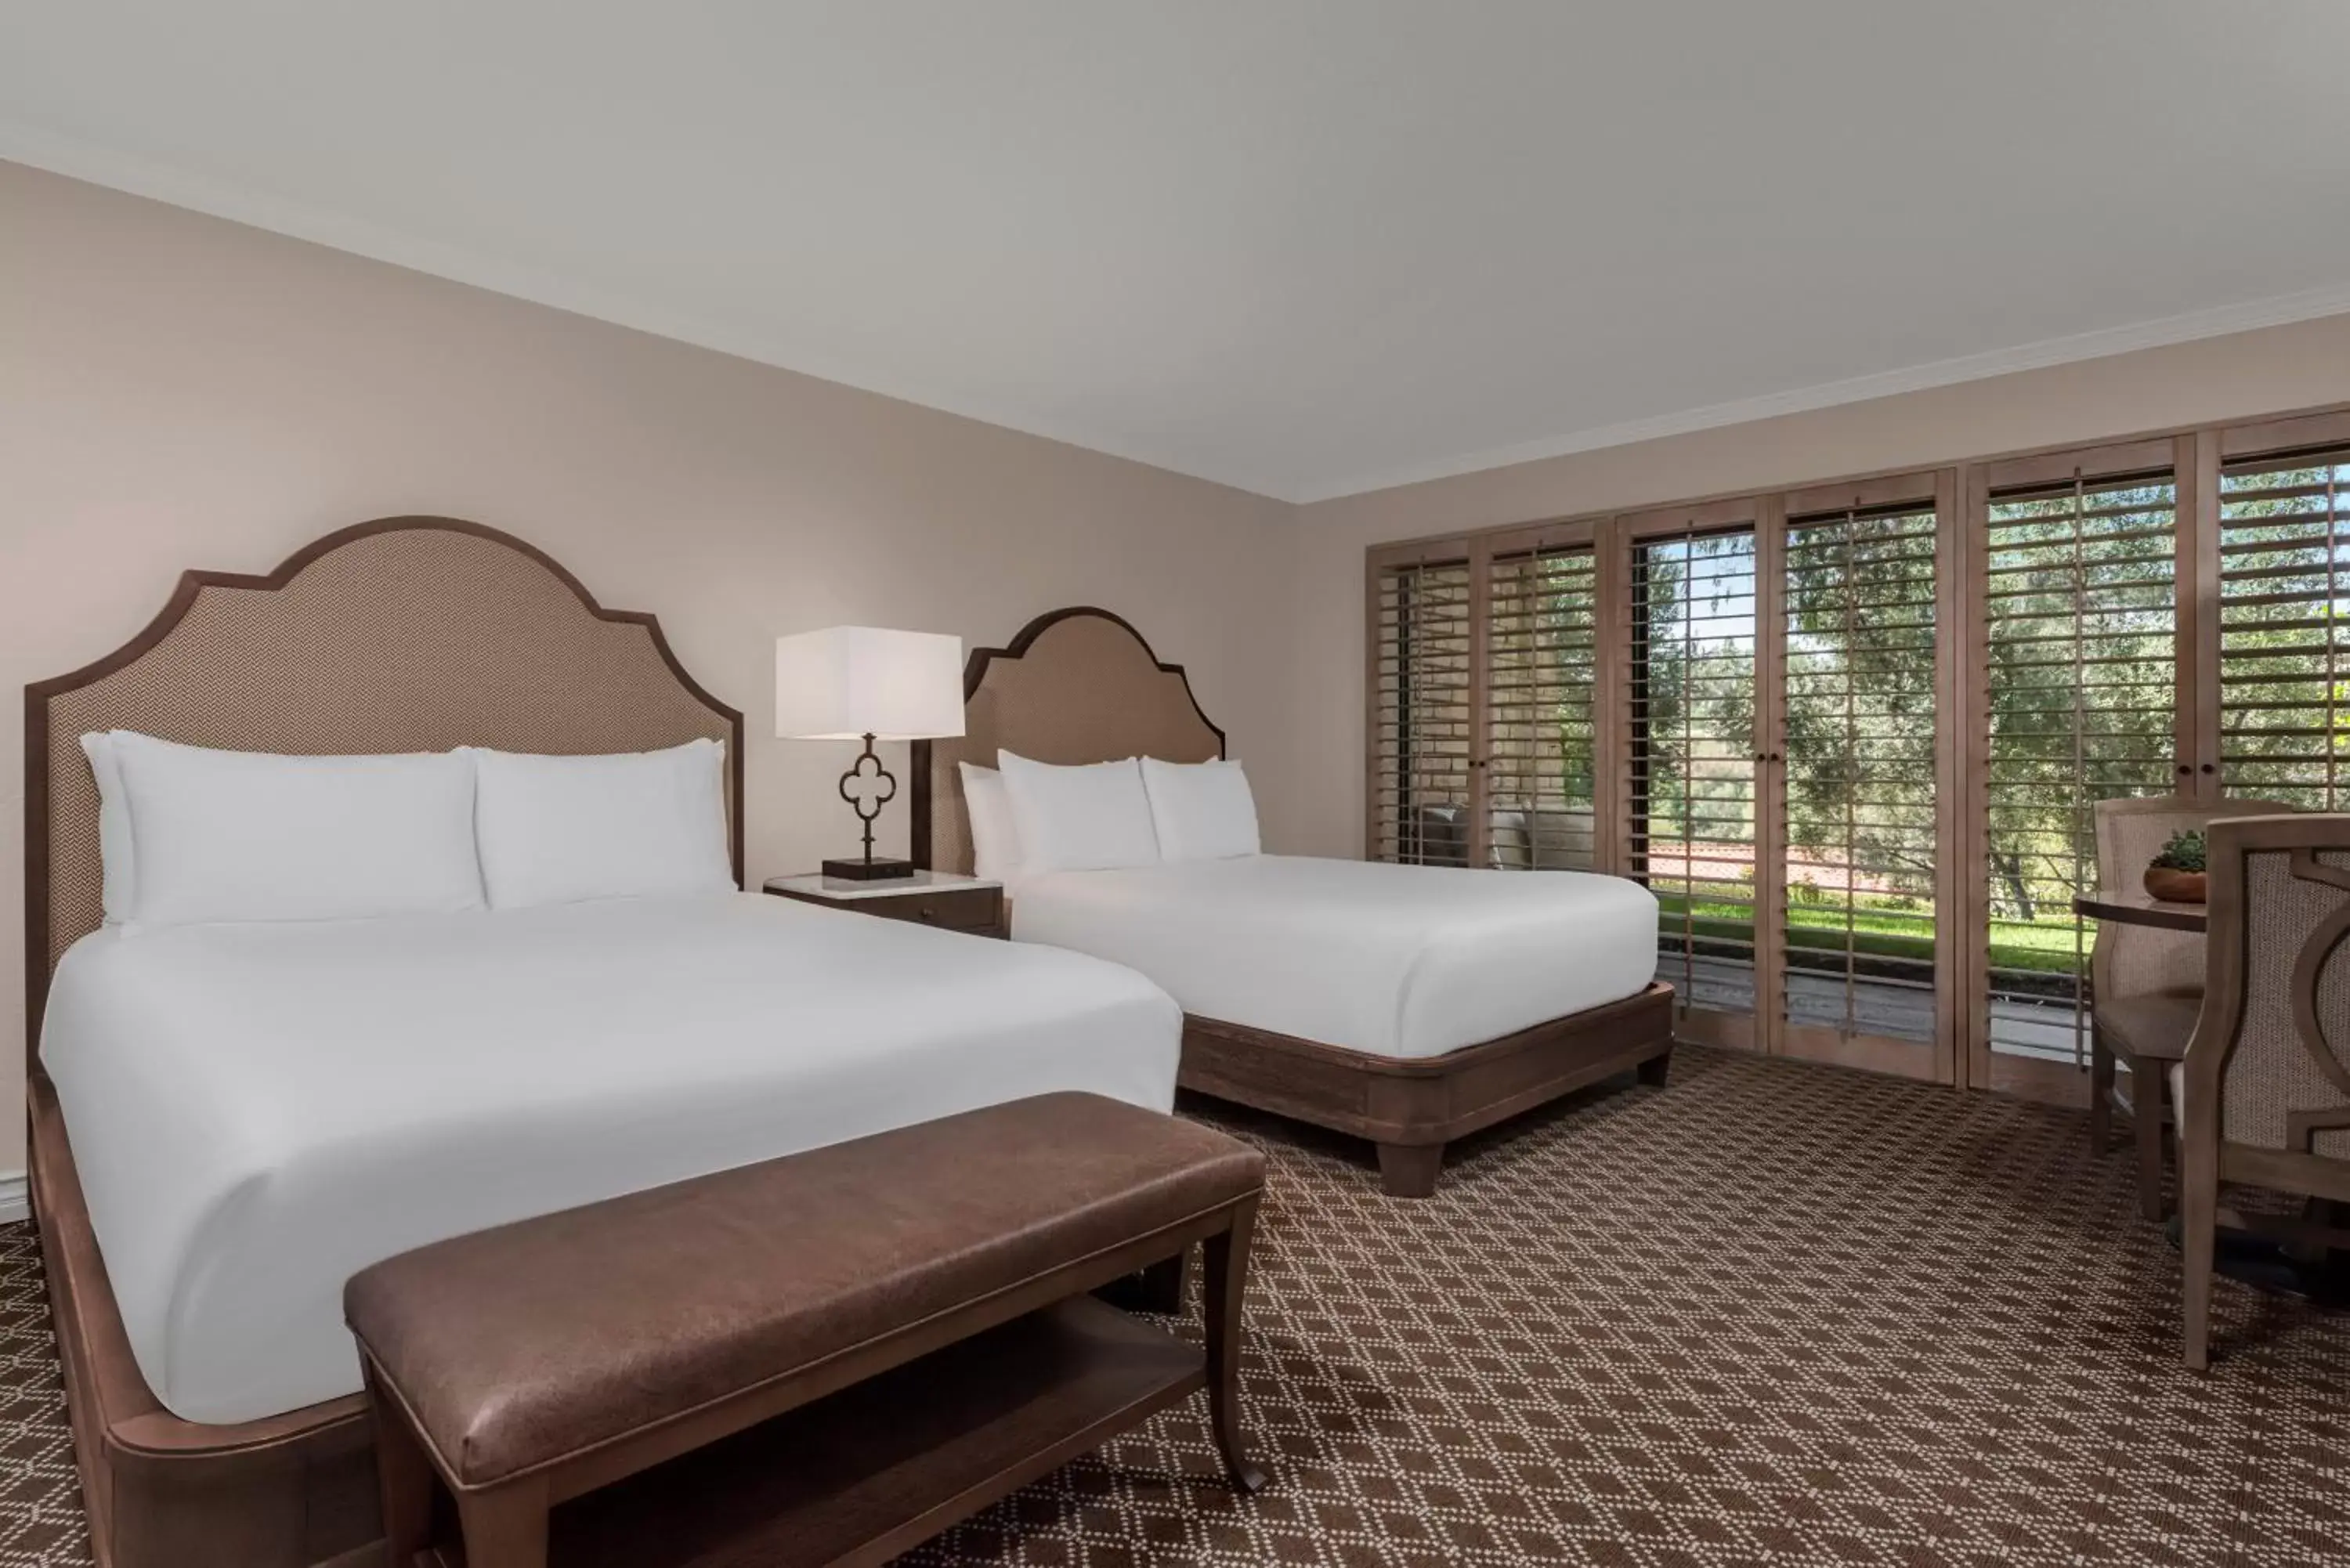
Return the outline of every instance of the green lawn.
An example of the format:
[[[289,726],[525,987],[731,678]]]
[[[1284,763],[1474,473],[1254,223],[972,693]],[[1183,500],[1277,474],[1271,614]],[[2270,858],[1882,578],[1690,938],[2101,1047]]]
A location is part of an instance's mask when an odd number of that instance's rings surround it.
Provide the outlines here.
[[[1993,927],[1991,960],[1994,968],[2069,973],[2074,969],[2074,935],[2070,920],[2063,922],[2002,922]],[[1865,909],[1855,911],[1852,921],[1855,950],[1874,955],[1927,961],[1933,955],[1929,924],[1925,910],[1911,916]],[[1846,920],[1842,909],[1790,902],[1790,938],[1793,946],[1843,950]],[[1691,911],[1699,936],[1751,941],[1751,912],[1742,906],[1700,899]],[[1660,919],[1677,923],[1690,905],[1683,896],[1659,893]]]

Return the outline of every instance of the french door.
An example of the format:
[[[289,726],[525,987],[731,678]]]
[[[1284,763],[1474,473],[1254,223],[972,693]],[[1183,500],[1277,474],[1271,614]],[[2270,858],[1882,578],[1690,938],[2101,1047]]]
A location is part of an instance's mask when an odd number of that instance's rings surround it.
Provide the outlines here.
[[[1640,880],[1659,898],[1659,972],[1677,988],[1678,1032],[1689,1039],[2076,1101],[2085,1097],[2095,925],[2074,915],[2074,899],[2099,881],[2093,821],[2099,800],[2166,793],[2350,811],[2350,409],[1885,477],[1376,548],[1370,555],[1369,854],[1378,857],[1509,871],[1601,870]]]
[[[1947,1081],[1954,1076],[1950,930],[1939,915],[1951,884],[1944,854],[1952,762],[1938,742],[1938,721],[1956,670],[1937,631],[1949,618],[1945,529],[1957,483],[1947,472],[1619,518],[1630,609],[1627,654],[1623,872],[1648,884],[1660,902],[1659,971],[1677,987],[1682,1032],[1691,1038]]]
[[[1736,501],[1619,518],[1620,574],[1628,598],[1621,750],[1623,759],[1621,872],[1648,887],[1659,906],[1659,977],[1675,987],[1677,1033],[1705,1042],[1767,1050],[1778,989],[1769,785],[1763,713],[1768,639],[1762,636],[1776,560],[1775,535],[1754,503]]]
[[[1766,708],[1766,751],[1773,778],[1781,988],[1776,1050],[1946,1083],[1954,1079],[1955,933],[1945,914],[1956,886],[1946,853],[1958,773],[1939,730],[1958,671],[1947,645],[1956,574],[1945,569],[1958,476],[1947,471],[1795,493],[1782,498],[1779,613],[1768,628],[1780,681]]]
[[[2098,884],[2093,808],[2099,800],[2196,789],[2194,692],[2193,441],[2164,440],[1992,464],[1975,470],[1970,570],[1975,628],[1967,741],[1973,754],[1970,865],[1970,1081],[1981,1085],[2061,1094],[2089,1062],[2093,923],[2074,913],[2073,899]]]

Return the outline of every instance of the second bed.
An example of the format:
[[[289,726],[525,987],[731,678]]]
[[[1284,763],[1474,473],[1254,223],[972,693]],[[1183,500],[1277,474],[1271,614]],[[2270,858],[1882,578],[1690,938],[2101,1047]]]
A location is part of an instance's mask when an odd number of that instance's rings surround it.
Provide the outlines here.
[[[1448,1143],[1604,1078],[1636,1070],[1645,1082],[1664,1083],[1672,1044],[1670,988],[1656,981],[1656,903],[1647,889],[1624,878],[1565,872],[1523,874],[1262,855],[1008,878],[1013,935],[1128,963],[1164,987],[1185,1009],[1180,1082],[1184,1087],[1372,1140],[1388,1193],[1420,1197],[1433,1191]],[[973,870],[972,839],[960,763],[993,767],[1000,751],[1065,766],[1143,756],[1180,763],[1222,758],[1225,736],[1199,709],[1180,667],[1159,662],[1130,624],[1105,610],[1077,607],[1038,618],[1004,649],[974,650],[966,671],[966,735],[917,748],[913,843],[918,862],[946,870]]]

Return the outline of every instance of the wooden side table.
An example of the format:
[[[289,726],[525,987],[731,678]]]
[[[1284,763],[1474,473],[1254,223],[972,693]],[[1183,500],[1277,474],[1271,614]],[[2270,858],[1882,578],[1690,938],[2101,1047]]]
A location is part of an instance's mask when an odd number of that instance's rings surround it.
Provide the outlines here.
[[[928,925],[984,937],[1009,939],[1001,883],[939,872],[917,871],[911,877],[872,881],[846,880],[813,874],[771,878],[763,885],[764,893],[847,911]]]

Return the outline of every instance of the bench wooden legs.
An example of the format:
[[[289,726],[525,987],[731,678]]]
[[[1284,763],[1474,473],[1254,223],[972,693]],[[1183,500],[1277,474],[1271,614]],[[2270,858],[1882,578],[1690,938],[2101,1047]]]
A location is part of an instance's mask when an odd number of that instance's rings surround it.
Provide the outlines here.
[[[549,1502],[545,1486],[522,1482],[479,1493],[459,1494],[458,1504],[467,1568],[546,1568]]]
[[[438,1476],[400,1407],[381,1389],[372,1360],[362,1359],[375,1419],[379,1482],[386,1540],[383,1560],[388,1568],[417,1568],[417,1558],[434,1545],[436,1503],[442,1491]],[[544,1480],[526,1480],[492,1491],[456,1494],[455,1505],[465,1550],[465,1568],[546,1568],[549,1501]]]
[[[1232,1229],[1209,1237],[1203,1244],[1203,1304],[1211,1422],[1225,1469],[1236,1490],[1249,1493],[1259,1492],[1267,1483],[1266,1473],[1248,1461],[1243,1432],[1239,1385],[1247,1259],[1257,1204],[1253,1199],[1236,1208]]]
[[[400,1411],[380,1388],[373,1361],[363,1357],[363,1370],[373,1412],[380,1501],[386,1539],[385,1563],[391,1568],[411,1568],[417,1555],[432,1544],[434,1503],[438,1483],[428,1459]]]

